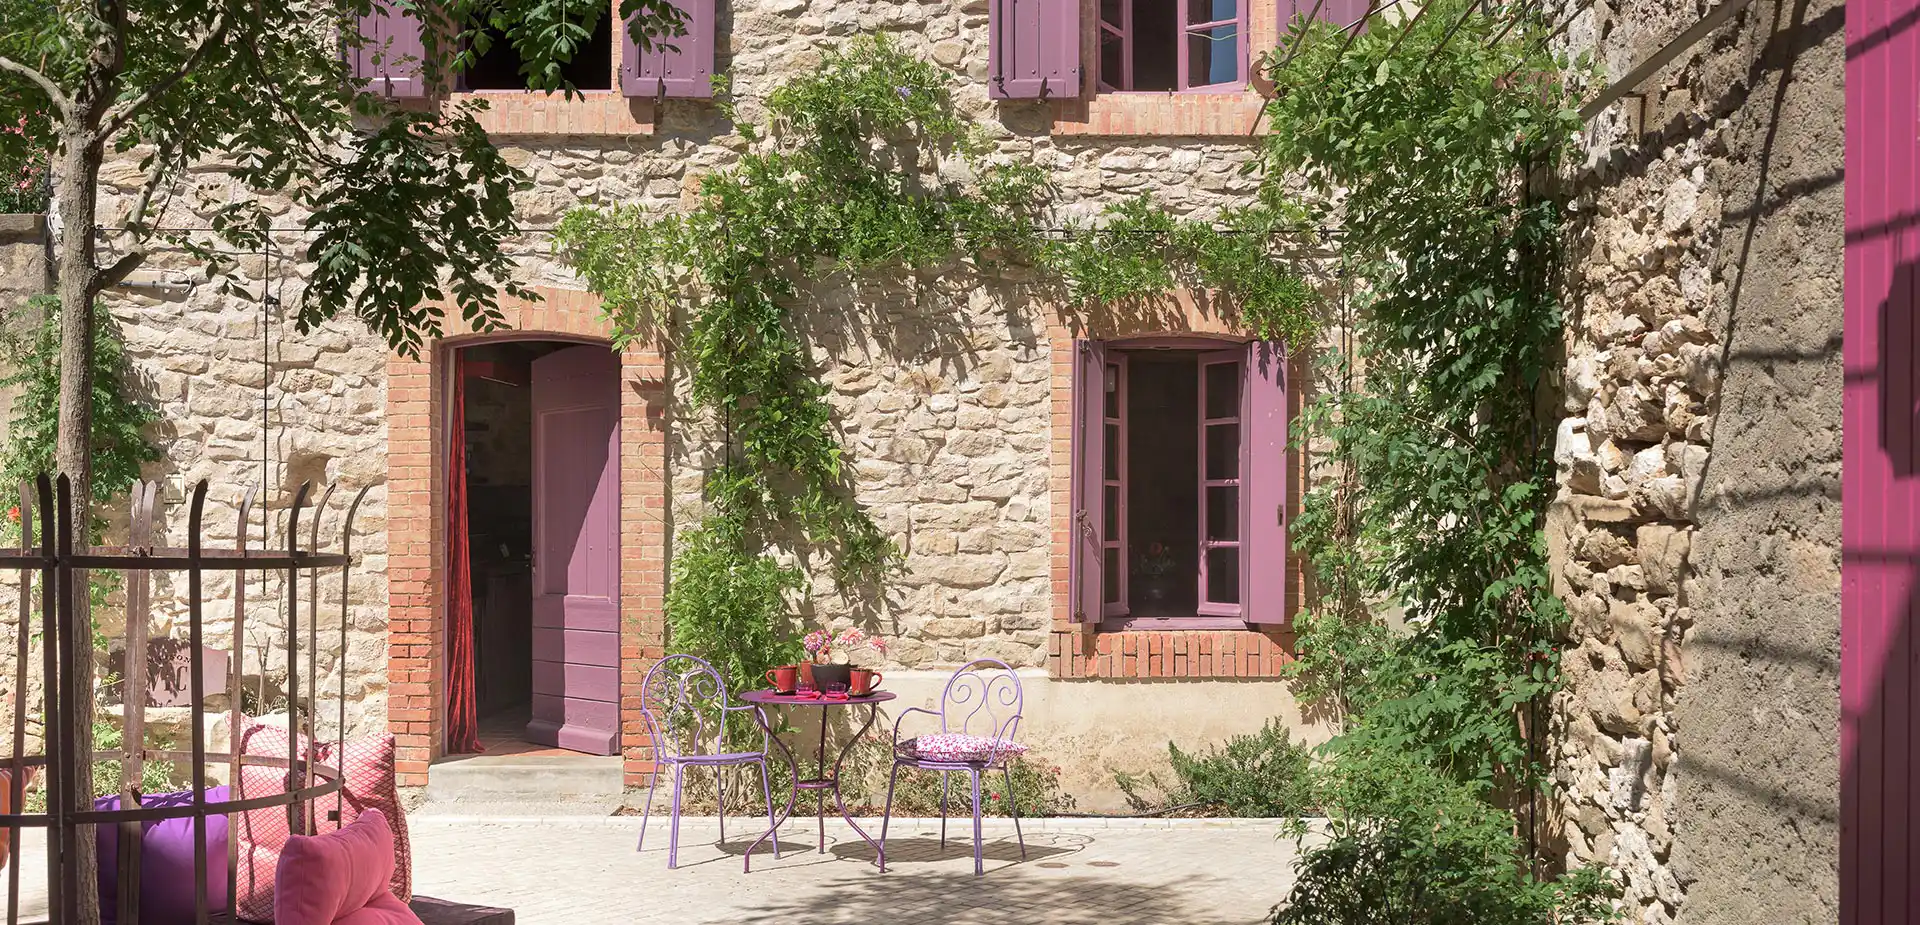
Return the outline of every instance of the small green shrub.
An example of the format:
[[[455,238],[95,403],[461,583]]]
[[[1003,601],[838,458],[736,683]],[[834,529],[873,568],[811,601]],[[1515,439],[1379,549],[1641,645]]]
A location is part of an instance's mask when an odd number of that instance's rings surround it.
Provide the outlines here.
[[[169,792],[175,789],[175,765],[168,761],[155,760],[143,763],[139,791],[142,795]],[[119,793],[122,782],[122,760],[117,758],[97,760],[92,766],[92,793],[96,797]],[[124,740],[121,727],[113,723],[96,721],[93,726],[93,744],[97,752],[117,752],[124,746]],[[26,813],[46,813],[45,778],[37,775],[23,801]],[[171,748],[173,743],[159,742],[156,747]]]
[[[1155,774],[1135,775],[1119,771],[1115,775],[1116,783],[1136,812],[1187,806],[1207,813],[1250,818],[1287,818],[1313,814],[1316,810],[1311,781],[1312,758],[1309,748],[1292,741],[1285,726],[1271,719],[1258,733],[1231,737],[1224,747],[1209,750],[1204,754],[1190,754],[1169,743],[1169,755],[1175,781],[1170,787]],[[1144,795],[1149,788],[1161,790],[1164,795],[1158,806]]]
[[[1512,813],[1489,804],[1476,787],[1445,778],[1418,761],[1376,754],[1365,760],[1340,762],[1319,777],[1315,793],[1328,811],[1327,842],[1306,851],[1297,867],[1293,890],[1274,911],[1271,925],[1545,925],[1606,920],[1614,886],[1598,868],[1583,869],[1556,879],[1537,877],[1525,867]]]

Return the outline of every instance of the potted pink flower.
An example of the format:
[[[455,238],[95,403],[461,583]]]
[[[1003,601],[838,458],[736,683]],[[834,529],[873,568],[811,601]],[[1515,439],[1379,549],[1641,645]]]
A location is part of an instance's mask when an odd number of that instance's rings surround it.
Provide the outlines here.
[[[825,691],[837,684],[849,690],[853,689],[853,667],[846,662],[857,651],[864,648],[883,653],[887,650],[884,637],[870,636],[858,627],[850,627],[836,636],[825,630],[814,630],[803,638],[803,646],[810,658],[810,674],[815,688]],[[836,653],[841,661],[833,662]],[[871,686],[865,686],[862,691],[871,690]],[[877,675],[868,682],[877,681]]]

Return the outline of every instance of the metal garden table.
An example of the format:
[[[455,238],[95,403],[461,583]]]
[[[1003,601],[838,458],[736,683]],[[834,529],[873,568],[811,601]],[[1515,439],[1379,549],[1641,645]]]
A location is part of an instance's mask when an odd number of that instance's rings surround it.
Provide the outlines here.
[[[798,792],[802,790],[815,791],[819,852],[825,853],[824,820],[825,791],[832,791],[840,816],[875,850],[878,859],[883,848],[858,825],[849,813],[840,792],[839,778],[841,766],[852,748],[876,722],[879,704],[896,699],[895,693],[884,691],[844,698],[808,698],[761,690],[745,692],[740,699],[761,706],[818,707],[820,714],[820,738],[814,778],[799,778],[800,767],[792,751],[768,725],[763,711],[754,711],[756,721],[762,724],[775,746],[784,754],[793,770],[794,780],[784,811],[764,834],[749,847],[748,855],[777,831],[791,816]],[[843,706],[868,706],[866,721],[859,730],[842,745],[830,772],[826,764],[828,718],[832,708]]]

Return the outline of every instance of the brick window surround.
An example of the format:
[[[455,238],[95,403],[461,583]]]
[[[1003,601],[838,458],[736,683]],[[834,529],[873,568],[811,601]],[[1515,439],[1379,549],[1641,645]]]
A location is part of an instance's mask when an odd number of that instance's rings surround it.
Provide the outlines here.
[[[396,740],[397,781],[404,786],[425,786],[431,761],[443,755],[446,724],[445,677],[445,412],[442,371],[450,349],[499,339],[549,339],[606,344],[610,335],[596,296],[585,292],[539,288],[542,302],[501,299],[508,330],[474,335],[452,318],[448,335],[424,347],[418,360],[394,355],[388,361],[388,659],[389,727]],[[653,766],[637,697],[645,670],[663,654],[667,522],[666,440],[668,388],[665,357],[654,348],[635,346],[622,353],[620,438],[621,655],[621,747],[626,784],[644,785]]]
[[[1051,368],[1051,422],[1050,477],[1052,618],[1047,663],[1049,676],[1062,679],[1276,678],[1293,659],[1295,637],[1290,623],[1254,629],[1141,630],[1101,631],[1098,623],[1071,623],[1072,593],[1069,572],[1072,506],[1073,359],[1075,338],[1103,339],[1149,335],[1209,335],[1252,339],[1228,318],[1182,292],[1163,311],[1121,314],[1094,309],[1068,320],[1057,316],[1047,325]],[[1299,555],[1288,555],[1287,594],[1289,610],[1298,612],[1304,601],[1305,567]],[[1286,464],[1289,505],[1296,508],[1302,496],[1302,466],[1297,454],[1290,454]],[[1310,361],[1298,355],[1289,358],[1289,382],[1308,384]],[[1301,386],[1288,391],[1289,414],[1297,420],[1309,389]]]

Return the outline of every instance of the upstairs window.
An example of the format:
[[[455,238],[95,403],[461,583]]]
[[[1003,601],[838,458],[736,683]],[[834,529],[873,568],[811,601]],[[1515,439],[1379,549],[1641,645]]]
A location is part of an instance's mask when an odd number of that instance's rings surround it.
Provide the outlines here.
[[[1210,627],[1286,622],[1286,392],[1283,351],[1275,343],[1228,344],[1193,338],[1137,340],[1076,344],[1072,550],[1073,618],[1109,629]]]
[[[1171,92],[1205,89],[1235,89],[1246,83],[1245,10],[1240,0],[1099,0],[1097,84],[1102,91],[1150,91]]]
[[[717,24],[714,0],[676,0],[687,35],[658,39],[652,49],[642,54],[624,22],[615,28],[619,0],[609,0],[605,9],[590,26],[590,36],[565,68],[565,74],[578,90],[607,91],[616,88],[613,46],[616,36],[621,45],[617,66],[619,91],[626,97],[669,98],[705,98],[711,96]],[[432,95],[423,82],[421,20],[402,11],[393,0],[375,0],[371,13],[360,21],[361,44],[347,50],[352,75],[366,82],[369,91],[396,98],[414,98]],[[497,35],[478,62],[458,76],[456,90],[528,90],[518,53]]]

